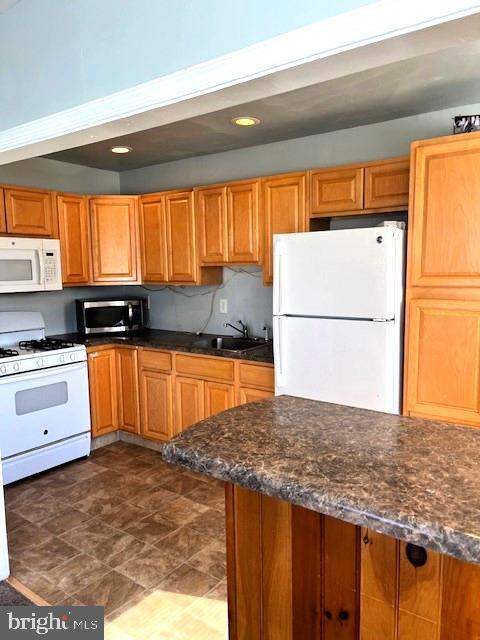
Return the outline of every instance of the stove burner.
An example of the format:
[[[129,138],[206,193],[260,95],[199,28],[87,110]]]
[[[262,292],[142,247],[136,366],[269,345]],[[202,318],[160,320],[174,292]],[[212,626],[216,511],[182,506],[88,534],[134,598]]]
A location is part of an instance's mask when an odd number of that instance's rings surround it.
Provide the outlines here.
[[[12,357],[13,356],[19,355],[18,351],[13,349],[1,348],[0,349],[0,358]]]
[[[41,350],[46,351],[59,349],[72,347],[75,345],[72,343],[57,339],[51,338],[47,338],[43,339],[37,340],[20,341],[18,346],[22,349],[29,350]]]

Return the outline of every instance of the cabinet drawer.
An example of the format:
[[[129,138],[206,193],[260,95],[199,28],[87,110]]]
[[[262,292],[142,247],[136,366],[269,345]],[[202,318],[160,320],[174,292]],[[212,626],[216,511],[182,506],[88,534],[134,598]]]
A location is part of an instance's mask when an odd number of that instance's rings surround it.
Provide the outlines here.
[[[140,349],[139,362],[141,368],[146,368],[156,370],[171,371],[172,367],[172,358],[171,353],[158,350],[148,349]]]
[[[241,385],[264,388],[272,391],[274,387],[274,372],[273,367],[250,364],[245,363],[241,363],[239,369],[239,380]]]
[[[217,357],[212,358],[208,357],[176,354],[176,369],[177,373],[203,378],[233,381],[234,377],[234,363],[229,360]]]

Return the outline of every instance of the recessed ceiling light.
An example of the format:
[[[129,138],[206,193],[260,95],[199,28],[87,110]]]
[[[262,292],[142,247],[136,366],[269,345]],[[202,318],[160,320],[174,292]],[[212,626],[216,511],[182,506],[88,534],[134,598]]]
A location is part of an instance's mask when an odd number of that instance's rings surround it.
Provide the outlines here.
[[[260,119],[252,116],[240,116],[232,119],[231,122],[236,125],[241,126],[254,126],[259,124],[260,123]]]
[[[111,152],[118,154],[124,154],[128,153],[132,151],[132,148],[127,146],[114,146],[110,148]]]

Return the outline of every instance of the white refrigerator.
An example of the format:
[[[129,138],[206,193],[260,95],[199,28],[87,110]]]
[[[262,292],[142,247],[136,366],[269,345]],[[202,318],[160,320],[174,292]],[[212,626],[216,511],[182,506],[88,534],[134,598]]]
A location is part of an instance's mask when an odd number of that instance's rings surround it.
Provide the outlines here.
[[[273,324],[276,396],[284,394],[392,413],[401,413],[401,401],[404,283],[405,230],[398,226],[381,227],[276,235],[274,242]]]

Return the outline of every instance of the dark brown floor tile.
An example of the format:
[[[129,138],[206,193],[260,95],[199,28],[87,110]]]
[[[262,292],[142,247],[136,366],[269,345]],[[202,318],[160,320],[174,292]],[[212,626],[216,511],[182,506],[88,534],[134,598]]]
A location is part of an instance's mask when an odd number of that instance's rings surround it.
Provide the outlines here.
[[[116,453],[110,449],[111,444],[106,446],[100,447],[91,451],[89,458],[89,460],[94,462],[97,463],[97,461],[105,456],[110,457],[111,453]],[[114,444],[116,443],[111,443]]]
[[[189,493],[203,484],[201,481],[192,478],[186,475],[176,473],[171,477],[159,482],[161,487],[178,494],[184,495]]]
[[[152,513],[162,508],[164,508],[174,501],[178,499],[178,495],[165,489],[158,487],[149,487],[140,491],[131,502],[146,512]]]
[[[11,556],[20,556],[27,549],[31,547],[36,547],[53,540],[52,534],[44,528],[32,523],[28,523],[15,529],[8,537],[8,542],[9,552]]]
[[[184,497],[180,497],[175,500],[167,504],[162,505],[157,511],[156,513],[172,522],[178,527],[185,525],[192,521],[200,515],[206,512],[208,508]]]
[[[88,584],[100,578],[112,570],[107,566],[95,558],[86,554],[79,554],[54,568],[44,575],[53,583],[57,585],[59,589],[68,594],[72,594],[78,591]]]
[[[89,520],[92,516],[88,514],[66,506],[58,515],[42,523],[42,527],[53,534],[59,535],[79,526]]]
[[[120,453],[116,453],[112,451],[107,451],[102,455],[98,457],[94,458],[94,463],[108,469],[116,471],[119,466],[124,461],[126,457]]]
[[[122,563],[141,551],[144,546],[144,543],[130,535],[112,528],[100,520],[95,519],[90,521],[83,525],[62,535],[61,538],[79,550],[98,559],[113,568]]]
[[[153,514],[136,522],[125,530],[127,533],[139,539],[148,544],[155,544],[172,532],[176,530],[177,526],[163,517]]]
[[[157,546],[167,551],[172,555],[182,558],[185,562],[192,556],[200,551],[214,540],[212,537],[196,531],[189,526],[185,526],[178,529],[157,543]]]
[[[164,462],[161,455],[160,451],[155,450],[144,447],[139,447],[138,451],[135,455],[143,459],[154,462],[156,464]]]
[[[52,537],[52,539],[38,546],[28,548],[22,551],[20,558],[23,564],[43,573],[50,571],[55,567],[78,554],[78,550],[59,538]]]
[[[225,546],[222,542],[215,541],[203,548],[200,552],[193,556],[188,560],[188,564],[198,570],[213,576],[220,580],[226,578],[226,553]]]
[[[227,588],[227,583],[226,579],[223,579],[210,591],[206,595],[207,598],[221,601],[226,602],[228,597]]]
[[[159,588],[167,591],[200,597],[204,595],[212,589],[217,584],[218,580],[210,575],[201,572],[186,564],[183,564],[172,572],[165,580],[160,583]]]
[[[130,477],[139,477],[155,468],[155,463],[140,457],[123,456],[115,468],[115,470]]]
[[[143,448],[143,447],[130,443],[122,441],[117,441],[103,448],[107,450],[107,451],[115,453],[123,453],[128,454],[132,456],[136,456],[140,454]]]
[[[128,481],[124,481],[122,487],[115,487],[115,496],[121,497],[122,501],[136,500],[147,491],[152,492],[152,486],[142,477],[128,477]]]
[[[5,493],[5,505],[7,510],[13,509],[17,511],[17,507],[22,507],[28,501],[33,501],[33,502],[42,500],[47,494],[43,488],[37,488],[32,484],[24,485],[20,492],[20,488],[16,491],[8,491],[8,487]]]
[[[16,529],[24,525],[24,524],[28,524],[28,520],[27,520],[12,510],[6,511],[6,520],[7,530],[10,535],[15,529]]]
[[[39,492],[39,489],[35,483],[30,479],[28,479],[8,485],[4,488],[5,502],[7,506],[12,503],[19,498],[23,499],[28,497],[29,495],[34,494]]]
[[[29,497],[24,500],[20,499],[15,502],[15,512],[30,522],[35,523],[40,523],[51,518],[56,516],[62,510],[63,506],[58,500],[48,494],[36,495],[33,497]]]
[[[144,548],[141,552],[126,562],[118,566],[116,570],[146,588],[152,588],[160,583],[173,570],[181,564],[181,560],[158,548],[149,546]]]
[[[129,527],[133,525],[146,516],[149,513],[131,503],[123,503],[104,516],[100,516],[100,519],[116,529],[119,529],[124,531]]]
[[[217,510],[213,509],[209,509],[209,510],[195,518],[191,523],[191,527],[202,534],[211,536],[218,540],[225,540],[225,518],[224,514]]]
[[[125,576],[115,571],[110,572],[86,586],[74,595],[82,604],[89,605],[98,605],[105,607],[105,614],[108,615],[117,609],[141,594],[144,590],[144,588]]]
[[[75,505],[78,510],[87,514],[93,517],[97,517],[106,516],[117,508],[124,501],[121,497],[116,495],[112,490],[99,489],[76,501]]]
[[[213,484],[203,482],[199,482],[197,487],[187,494],[188,498],[194,501],[214,509],[224,512],[225,506],[225,501],[224,488]]]
[[[183,472],[178,468],[173,467],[172,465],[168,465],[160,461],[159,463],[156,463],[154,468],[143,473],[141,478],[153,486],[161,486],[163,483],[183,475]]]
[[[102,490],[109,491],[113,494],[115,489],[125,482],[124,477],[109,470],[104,469],[101,473],[97,474],[93,477],[76,483],[72,485],[56,487],[54,486],[48,487],[46,490],[48,494],[69,505],[97,491]]]
[[[29,566],[20,561],[12,560],[10,564],[11,575],[21,582],[35,593],[52,605],[61,603],[67,598],[67,594],[59,588],[57,584],[46,577],[42,574],[34,567]]]

